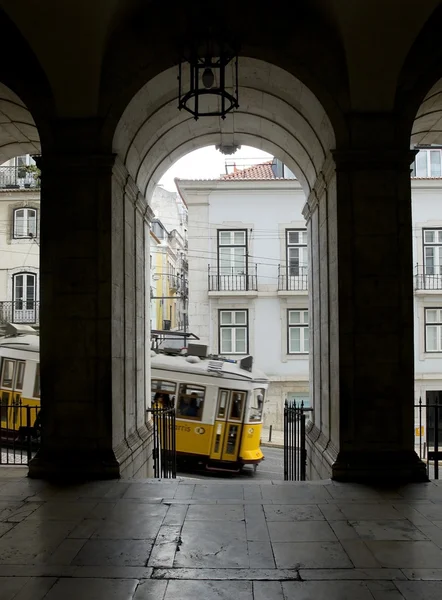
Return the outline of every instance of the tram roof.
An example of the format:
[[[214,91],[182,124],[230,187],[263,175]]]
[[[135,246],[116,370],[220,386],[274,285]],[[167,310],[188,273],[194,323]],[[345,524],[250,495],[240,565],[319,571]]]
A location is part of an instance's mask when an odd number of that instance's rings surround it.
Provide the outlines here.
[[[24,350],[32,352],[39,352],[39,336],[34,334],[28,334],[26,335],[8,336],[0,337],[0,348],[7,348],[11,349]]]
[[[186,355],[170,355],[162,353],[152,353],[151,362],[151,367],[153,368],[192,373],[202,375],[218,377],[222,376],[249,381],[259,381],[263,383],[268,383],[269,379],[265,373],[258,369],[254,368],[250,371],[244,369],[237,363],[227,361],[220,359],[211,359],[210,357],[194,362],[188,362]]]

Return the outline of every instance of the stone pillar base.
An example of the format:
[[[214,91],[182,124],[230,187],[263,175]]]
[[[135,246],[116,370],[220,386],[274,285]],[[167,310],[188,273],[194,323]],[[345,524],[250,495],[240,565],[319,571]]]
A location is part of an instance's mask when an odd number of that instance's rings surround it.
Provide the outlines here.
[[[422,462],[414,451],[374,452],[367,452],[339,452],[337,459],[332,465],[332,479],[343,482],[351,482],[372,484],[381,483],[400,484],[398,483],[428,482],[426,465]]]
[[[61,452],[55,450],[50,452],[46,450],[41,449],[30,463],[28,475],[30,478],[52,480],[62,480],[71,481],[115,479],[120,477],[120,465],[116,459],[113,451],[102,451],[92,450],[86,453],[80,452],[76,448],[72,448],[69,452],[65,449]]]

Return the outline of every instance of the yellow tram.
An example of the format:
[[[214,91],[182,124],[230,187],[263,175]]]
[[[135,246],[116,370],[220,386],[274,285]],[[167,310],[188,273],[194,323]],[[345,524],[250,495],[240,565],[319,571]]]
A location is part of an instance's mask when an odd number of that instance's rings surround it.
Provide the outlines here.
[[[209,470],[221,470],[238,471],[245,465],[253,465],[254,470],[264,458],[260,445],[264,400],[269,381],[265,374],[253,367],[253,358],[249,356],[237,361],[205,356],[206,347],[198,344],[190,344],[187,352],[152,352],[151,365],[151,388],[153,405],[174,406],[176,411],[176,447],[178,460],[202,465]]]
[[[31,327],[25,326],[8,326],[9,334],[0,338],[0,425],[2,438],[14,438],[21,427],[29,427],[33,426],[40,408],[40,376],[39,353],[39,337]]]

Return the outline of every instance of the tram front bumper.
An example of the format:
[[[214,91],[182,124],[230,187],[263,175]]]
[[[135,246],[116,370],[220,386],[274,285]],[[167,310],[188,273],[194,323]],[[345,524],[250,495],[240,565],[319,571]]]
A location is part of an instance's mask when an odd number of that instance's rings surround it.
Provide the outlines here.
[[[240,459],[239,459],[241,463],[246,464],[256,464],[260,462],[265,458],[262,452],[258,449],[259,450],[247,451],[243,451],[241,454]]]

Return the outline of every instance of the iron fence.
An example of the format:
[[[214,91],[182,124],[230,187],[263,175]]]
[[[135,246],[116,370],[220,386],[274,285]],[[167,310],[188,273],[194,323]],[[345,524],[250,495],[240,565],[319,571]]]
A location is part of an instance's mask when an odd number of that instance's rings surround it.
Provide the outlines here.
[[[153,434],[153,454],[154,478],[176,478],[176,432],[175,407],[166,407],[154,406],[146,411],[152,416]]]
[[[427,402],[423,403],[421,397],[415,407],[417,410],[417,426],[415,425],[415,441],[418,437],[418,442],[414,444],[419,456],[427,465],[427,472],[429,479],[439,480],[439,464],[442,460],[442,398],[439,399],[439,395],[436,391],[437,396],[435,402]]]
[[[208,269],[208,287],[209,291],[258,291],[258,286],[257,265],[255,265],[246,272],[239,272],[236,268],[217,270],[212,269],[209,264]]]
[[[442,275],[439,271],[439,267],[426,265],[415,265],[414,282],[414,290],[442,290]]]
[[[0,188],[9,189],[17,189],[38,188],[40,184],[38,177],[35,176],[34,172],[30,172],[26,166],[0,166]]]
[[[289,481],[306,481],[306,475],[307,455],[306,446],[306,415],[311,409],[305,408],[303,401],[297,404],[296,401],[289,402],[286,400],[284,407],[284,480]]]
[[[19,324],[39,324],[39,317],[40,301],[17,300],[15,301],[0,301],[0,324],[14,323]]]
[[[308,267],[300,266],[296,268],[278,265],[278,291],[308,291]]]
[[[0,403],[0,464],[15,465],[27,465],[36,453],[40,444],[41,436],[41,431],[37,418],[40,408],[37,406],[27,406],[18,401],[11,404]]]

